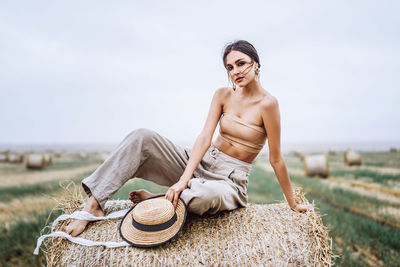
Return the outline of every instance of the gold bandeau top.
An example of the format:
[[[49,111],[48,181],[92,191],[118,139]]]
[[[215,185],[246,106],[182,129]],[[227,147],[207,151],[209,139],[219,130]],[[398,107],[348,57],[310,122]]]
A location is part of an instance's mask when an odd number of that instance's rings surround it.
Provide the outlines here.
[[[258,153],[263,147],[265,143],[267,138],[267,134],[264,127],[252,124],[245,121],[233,114],[224,112],[220,121],[220,125],[219,132],[222,138],[233,146],[245,151],[253,153]]]

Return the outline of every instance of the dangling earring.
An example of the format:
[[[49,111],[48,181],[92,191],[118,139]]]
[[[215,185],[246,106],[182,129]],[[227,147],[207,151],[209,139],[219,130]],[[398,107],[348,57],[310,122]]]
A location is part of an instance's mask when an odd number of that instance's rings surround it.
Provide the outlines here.
[[[258,82],[259,80],[259,76],[260,70],[258,66],[255,70],[255,74],[257,76],[255,77]]]
[[[234,83],[232,79],[230,79],[232,83],[233,90],[235,91],[236,87],[236,84]]]

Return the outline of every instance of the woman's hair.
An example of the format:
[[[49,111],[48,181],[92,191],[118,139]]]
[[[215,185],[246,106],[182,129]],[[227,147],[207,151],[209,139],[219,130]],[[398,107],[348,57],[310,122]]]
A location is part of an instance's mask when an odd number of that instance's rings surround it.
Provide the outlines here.
[[[226,69],[226,58],[229,53],[234,50],[239,51],[247,55],[254,61],[258,63],[258,67],[260,67],[259,57],[257,52],[254,46],[247,41],[243,40],[236,40],[225,45],[223,56],[223,63]]]

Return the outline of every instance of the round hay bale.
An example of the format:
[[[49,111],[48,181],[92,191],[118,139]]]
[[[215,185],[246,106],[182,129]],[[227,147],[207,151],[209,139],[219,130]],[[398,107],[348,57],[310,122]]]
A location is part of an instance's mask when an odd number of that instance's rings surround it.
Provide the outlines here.
[[[48,266],[217,266],[333,266],[331,241],[328,235],[328,229],[324,226],[320,217],[316,212],[299,213],[291,210],[286,202],[275,204],[251,204],[247,207],[220,213],[216,215],[200,217],[189,213],[184,226],[178,235],[165,244],[152,248],[138,248],[132,247],[106,248],[102,246],[94,246],[90,247],[79,245],[61,237],[47,238],[43,244]],[[120,218],[111,220],[91,222],[83,233],[78,237],[94,241],[100,241],[119,242],[123,241],[119,234],[119,228]],[[112,212],[132,207],[132,202],[124,200],[111,200],[106,203],[105,208],[106,215]],[[79,205],[84,201],[68,200],[64,199],[64,212],[70,214],[76,210],[80,210]],[[60,221],[56,226],[55,231],[61,231],[69,221]]]
[[[45,154],[43,155],[45,160],[45,164],[48,165],[52,164],[52,155],[48,154]]]
[[[31,169],[43,169],[46,165],[46,161],[44,156],[40,154],[32,154],[27,157],[26,166],[26,168]]]
[[[347,149],[345,153],[344,154],[344,161],[346,165],[350,166],[361,165],[362,163],[362,159],[360,154],[354,150],[352,149]]]
[[[86,160],[88,159],[88,154],[84,152],[79,152],[78,154],[81,159]]]
[[[398,152],[397,148],[395,147],[391,147],[390,150],[391,153],[395,153]]]
[[[328,158],[329,157],[325,154],[319,154],[317,155],[306,155],[303,160],[304,166],[305,176],[318,176],[323,177],[325,178],[329,176],[330,172]]]
[[[9,154],[8,157],[8,162],[11,163],[22,163],[23,161],[24,156],[21,154]]]
[[[8,155],[6,154],[0,154],[0,162],[7,162],[8,160]]]

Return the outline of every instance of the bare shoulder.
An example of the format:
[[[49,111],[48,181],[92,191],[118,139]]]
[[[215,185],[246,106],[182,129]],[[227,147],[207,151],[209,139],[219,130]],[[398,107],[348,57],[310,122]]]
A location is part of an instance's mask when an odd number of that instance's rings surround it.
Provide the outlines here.
[[[217,89],[216,89],[214,93],[213,99],[217,101],[222,105],[225,105],[227,102],[231,94],[232,89],[230,91],[228,87],[221,87]]]
[[[231,88],[225,87],[221,87],[217,89],[216,90],[214,94],[219,97],[223,97],[222,98],[226,97],[230,95],[232,90],[229,89]]]
[[[268,93],[263,99],[261,104],[263,112],[268,111],[266,112],[271,111],[279,109],[279,105],[278,101],[276,97]]]

